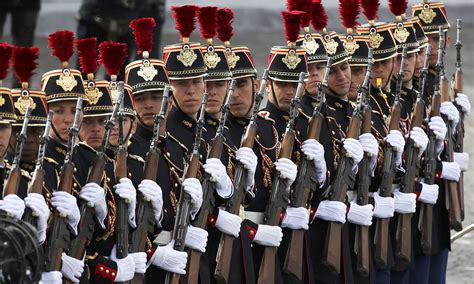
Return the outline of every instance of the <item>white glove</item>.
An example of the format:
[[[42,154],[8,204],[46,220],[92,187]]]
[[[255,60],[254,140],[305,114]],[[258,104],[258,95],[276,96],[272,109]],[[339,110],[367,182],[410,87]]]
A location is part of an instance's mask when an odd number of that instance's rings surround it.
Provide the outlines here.
[[[359,162],[363,159],[364,150],[363,150],[362,146],[358,140],[351,138],[347,138],[343,140],[343,146],[348,156],[352,158],[354,163],[353,167],[353,171],[357,171]]]
[[[277,226],[264,225],[262,224],[263,225],[258,225],[257,231],[256,233],[253,241],[260,245],[264,246],[279,247],[283,237],[283,235],[281,227]]]
[[[224,233],[229,235],[233,235],[236,239],[238,237],[242,220],[239,215],[232,214],[224,210],[220,209],[219,210],[219,211],[215,225],[216,228],[220,231]]]
[[[187,253],[174,250],[174,240],[173,240],[165,246],[158,247],[153,255],[150,260],[149,263],[154,265],[162,269],[167,271],[172,272],[179,274],[186,274],[187,257]]]
[[[461,93],[458,93],[455,99],[455,103],[459,106],[460,106],[465,115],[465,117],[469,116],[471,108],[471,105],[468,98],[465,94]]]
[[[447,101],[441,103],[440,112],[446,116],[448,120],[452,123],[452,128],[454,129],[456,128],[459,121],[459,112],[452,102]]]
[[[373,216],[379,218],[390,218],[394,216],[395,207],[394,202],[394,198],[392,197],[382,197],[377,193],[379,192],[375,192],[373,195],[375,205],[374,210],[374,212]]]
[[[215,181],[216,185],[216,191],[222,198],[226,198],[230,197],[233,193],[233,186],[232,182],[230,178],[227,174],[226,168],[223,164],[220,159],[215,158],[211,158],[206,161],[207,162],[203,165],[204,171],[212,176],[211,181]]]
[[[309,227],[308,222],[309,224],[309,211],[307,208],[301,207],[287,207],[281,226],[283,228],[288,228],[294,230],[298,230],[302,229],[307,231]]]
[[[317,140],[313,139],[308,139],[301,144],[301,150],[306,157],[314,162],[315,170],[316,177],[320,185],[324,184],[326,179],[326,175],[327,169],[324,157],[325,152],[323,147]]]
[[[51,202],[52,206],[62,215],[68,216],[67,217],[69,225],[75,234],[77,235],[77,227],[79,223],[80,219],[80,212],[77,203],[76,198],[70,194],[66,192],[62,191],[55,191],[52,195]]]
[[[247,171],[247,175],[246,184],[248,188],[252,188],[254,184],[255,173],[258,161],[257,157],[251,148],[245,147],[240,147],[236,152],[236,160],[237,160],[242,163]]]
[[[364,152],[368,153],[370,160],[371,175],[373,176],[376,166],[378,153],[379,151],[378,142],[374,136],[370,133],[365,133],[359,136],[359,141],[362,147]]]
[[[455,162],[447,162],[443,161],[442,163],[442,167],[441,178],[444,179],[457,182],[459,180],[461,171],[460,166]]]
[[[416,194],[414,193],[406,193],[400,192],[398,188],[396,188],[393,193],[394,194],[395,208],[395,212],[404,214],[411,213],[415,213],[416,211]]]
[[[203,195],[202,186],[197,178],[188,178],[183,181],[182,185],[185,192],[190,195],[191,199],[191,207],[190,209],[191,219],[194,219],[195,216],[199,210],[202,204],[203,200]]]
[[[346,217],[347,207],[345,203],[337,201],[326,200],[322,200],[324,201],[321,201],[318,207],[316,212],[315,217],[326,221],[337,222],[344,224],[346,221]]]
[[[159,228],[162,215],[163,204],[162,189],[154,180],[144,179],[139,185],[137,190],[141,192],[143,196],[146,201],[150,201],[153,207],[156,225],[157,224]]]
[[[145,252],[136,252],[134,253],[129,253],[129,257],[130,255],[133,259],[135,264],[135,273],[144,274],[146,273],[147,256]]]
[[[398,168],[401,165],[402,161],[402,155],[405,145],[405,140],[403,136],[399,130],[390,130],[390,131],[385,138],[385,142],[389,143],[395,150],[397,155],[396,154],[396,159],[395,163]]]
[[[43,272],[41,275],[41,277],[40,284],[62,284],[62,276],[61,272],[57,271],[52,271],[50,272]]]
[[[84,270],[84,260],[79,260],[75,258],[69,256],[65,253],[63,251],[61,258],[62,261],[61,272],[64,277],[75,283],[79,283],[80,281],[81,275],[83,274]]]
[[[435,116],[430,119],[430,121],[428,125],[430,130],[436,135],[437,141],[436,150],[438,155],[440,155],[444,148],[444,139],[446,138],[447,128],[445,123],[443,119],[439,116]]]
[[[208,238],[208,233],[206,230],[196,227],[190,225],[188,228],[187,233],[185,239],[185,246],[192,249],[200,251],[205,254]]]
[[[116,277],[114,281],[115,282],[122,282],[131,280],[134,276],[135,272],[135,263],[134,258],[131,254],[127,255],[127,257],[120,259],[117,258],[116,253],[116,247],[114,244],[114,246],[111,253],[110,259],[116,262],[117,266],[117,270]]]
[[[114,186],[115,192],[116,195],[125,200],[126,204],[127,204],[129,220],[128,219],[129,225],[133,228],[137,227],[136,226],[135,218],[136,200],[136,190],[131,180],[127,178],[121,178],[119,182]]]
[[[373,205],[369,204],[365,205],[362,206],[357,204],[356,201],[351,201],[349,211],[347,215],[347,220],[351,223],[358,225],[366,226],[370,226],[372,224],[373,212]]]
[[[25,204],[24,202],[18,195],[14,194],[9,194],[2,199],[4,200],[0,200],[0,210],[2,210],[12,217],[13,217],[18,220],[22,218],[25,208]]]
[[[276,170],[281,173],[280,174],[282,177],[287,179],[287,188],[288,190],[295,180],[297,175],[297,167],[295,163],[289,159],[285,158],[280,158],[274,163]]]
[[[439,190],[439,186],[436,184],[431,185],[421,182],[420,182],[422,186],[422,189],[418,198],[419,201],[428,204],[436,204],[438,196]]]
[[[459,166],[461,170],[463,172],[468,170],[469,162],[469,153],[464,152],[460,153],[458,152],[454,152],[454,162],[456,162]]]
[[[43,195],[36,193],[29,193],[27,197],[24,200],[26,207],[30,208],[35,215],[37,219],[37,235],[38,241],[41,245],[46,239],[47,224],[50,212]]]
[[[88,202],[88,206],[94,208],[95,213],[102,228],[105,229],[104,221],[107,215],[106,195],[105,191],[102,187],[95,183],[88,183],[82,187],[80,193],[78,197]]]
[[[428,144],[429,140],[427,135],[421,127],[413,127],[413,128],[410,132],[410,139],[414,142],[414,146],[420,149],[419,154],[419,158],[424,152]]]

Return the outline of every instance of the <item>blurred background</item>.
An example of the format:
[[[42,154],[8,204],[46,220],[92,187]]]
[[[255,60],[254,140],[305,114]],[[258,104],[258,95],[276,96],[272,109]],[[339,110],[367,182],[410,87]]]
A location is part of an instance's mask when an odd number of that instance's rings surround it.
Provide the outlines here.
[[[94,10],[94,6],[99,2],[117,3],[130,7],[137,15],[155,17],[162,32],[158,32],[156,42],[160,43],[156,50],[157,54],[161,54],[160,50],[165,45],[178,42],[179,37],[174,28],[174,22],[171,16],[170,7],[174,5],[194,4],[201,6],[211,5],[232,8],[235,14],[234,25],[234,36],[231,42],[233,46],[245,45],[250,48],[260,75],[266,65],[268,53],[272,46],[285,44],[285,40],[280,12],[285,9],[286,0],[190,0],[0,0],[0,24],[3,23],[3,36],[0,40],[13,43],[12,32],[12,15],[18,19],[13,22],[20,28],[20,40],[28,40],[28,30],[22,31],[25,26],[33,24],[37,16],[36,27],[32,36],[33,44],[40,48],[39,68],[31,83],[33,87],[38,88],[41,74],[49,70],[60,67],[58,60],[50,56],[50,51],[47,47],[47,35],[53,31],[68,29],[80,34],[94,34],[95,30],[83,22],[99,15],[110,16],[118,22],[128,21],[130,13],[122,9],[114,10],[115,8]],[[463,44],[462,50],[464,78],[464,91],[468,96],[474,93],[474,2],[466,0],[444,0],[451,26],[450,34],[454,45],[456,38],[456,19],[462,19],[463,27],[461,39]],[[449,258],[447,283],[474,283],[474,231],[454,243]],[[466,217],[464,227],[474,222],[474,177],[470,174],[474,169],[474,145],[470,145],[469,140],[474,137],[474,119],[472,115],[466,125],[465,149],[472,156],[470,171],[465,176],[465,189]],[[329,19],[328,30],[343,31],[339,18],[338,6],[339,0],[323,0]],[[453,45],[447,52],[446,62],[447,74],[451,75],[454,71],[455,49]],[[391,21],[395,17],[388,11],[387,1],[382,0],[379,15],[379,21]],[[200,41],[198,27],[191,37],[191,41]],[[4,86],[11,86],[14,81],[11,74],[4,82]],[[359,23],[367,23],[365,16],[361,13]],[[409,7],[421,1],[409,0]],[[121,39],[117,32],[109,36]],[[19,10],[11,7],[20,5]],[[75,66],[76,58],[70,63]],[[406,14],[412,15],[409,9]]]

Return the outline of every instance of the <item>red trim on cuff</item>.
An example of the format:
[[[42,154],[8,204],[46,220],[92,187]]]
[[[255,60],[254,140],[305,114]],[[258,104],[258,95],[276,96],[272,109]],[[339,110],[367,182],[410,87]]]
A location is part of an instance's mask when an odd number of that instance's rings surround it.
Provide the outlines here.
[[[256,229],[248,225],[246,225],[246,230],[247,228],[249,238],[253,241],[256,234]]]
[[[418,202],[419,197],[421,193],[421,191],[419,192],[415,191],[414,193],[416,194],[416,199]]]
[[[212,214],[209,214],[208,217],[208,225],[213,227],[214,226],[215,226],[217,220],[217,216]]]
[[[98,263],[95,270],[95,274],[103,278],[105,278],[113,282],[115,279],[117,275],[117,271],[100,263]]]
[[[314,219],[317,209],[318,208],[312,207],[310,211],[310,222]]]
[[[441,172],[440,170],[436,170],[435,173],[435,181],[436,183],[441,182]]]

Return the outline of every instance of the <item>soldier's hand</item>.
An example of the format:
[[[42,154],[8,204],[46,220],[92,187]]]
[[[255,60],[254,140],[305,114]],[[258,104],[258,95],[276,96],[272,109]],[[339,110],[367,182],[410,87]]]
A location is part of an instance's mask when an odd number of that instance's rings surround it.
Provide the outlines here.
[[[455,99],[455,103],[459,106],[460,106],[462,110],[465,115],[464,119],[465,118],[470,115],[471,105],[467,96],[463,93],[458,93]]]
[[[248,188],[252,188],[254,184],[254,181],[255,173],[258,161],[257,157],[251,148],[246,147],[242,147],[237,150],[236,155],[236,160],[237,160],[243,164],[247,170],[247,173],[246,184]]]
[[[370,226],[372,225],[373,213],[373,205],[369,204],[363,205],[358,205],[356,201],[355,200],[350,203],[349,213],[348,211],[347,217],[347,221],[354,224],[364,226]]]
[[[9,194],[2,199],[4,200],[0,200],[0,210],[2,210],[12,217],[13,217],[18,220],[22,218],[25,208],[25,204],[23,200],[15,194]]]
[[[439,116],[434,116],[430,118],[430,122],[428,124],[429,129],[436,135],[437,141],[436,149],[438,156],[443,151],[444,145],[444,139],[446,138],[447,128],[445,123],[441,117]]]
[[[196,227],[190,225],[188,228],[185,240],[185,246],[202,252],[203,253],[205,253],[208,239],[208,233],[206,230]]]
[[[468,170],[469,162],[469,153],[463,152],[462,153],[454,152],[454,162],[456,162],[459,166],[461,170],[463,172]]]
[[[379,152],[379,147],[378,142],[374,136],[370,133],[365,133],[359,136],[359,141],[362,147],[364,152],[369,154],[370,159],[370,163],[371,173],[372,177],[376,168],[378,152]]]
[[[358,168],[358,165],[363,158],[363,149],[359,141],[355,139],[351,138],[347,138],[343,140],[343,147],[345,150],[348,157],[352,158],[353,162],[353,171],[356,172]]]
[[[129,220],[128,221],[130,226],[134,228],[136,227],[135,217],[136,201],[136,190],[131,180],[127,178],[121,178],[119,182],[119,183],[114,186],[115,190],[115,194],[126,201],[127,204]]]
[[[190,211],[191,219],[194,219],[195,216],[199,210],[202,204],[203,200],[203,195],[202,186],[197,178],[187,178],[182,182],[183,189],[186,193],[190,195],[191,199],[191,209]]]
[[[346,221],[346,217],[347,207],[345,203],[337,201],[324,200],[319,203],[315,216],[315,217],[327,221],[334,222],[338,222],[344,224]]]
[[[447,162],[443,161],[442,164],[441,178],[452,181],[458,181],[460,177],[461,170],[459,166],[456,162]]]
[[[88,183],[82,187],[80,192],[79,197],[87,202],[90,207],[93,207],[97,218],[102,228],[105,229],[104,221],[107,215],[107,210],[105,190],[102,187],[95,183]]]
[[[456,128],[459,121],[459,112],[452,102],[446,101],[444,102],[442,102],[440,108],[440,112],[447,117],[447,118],[451,123],[453,129],[455,129]]]
[[[75,283],[79,283],[82,275],[84,271],[84,260],[79,260],[75,258],[69,256],[65,253],[63,251],[61,259],[62,261],[61,272],[64,277]]]
[[[134,276],[135,272],[135,263],[134,258],[130,254],[126,257],[121,259],[118,259],[116,255],[116,247],[114,244],[114,246],[111,253],[110,259],[116,262],[117,266],[117,271],[116,276],[114,280],[114,282],[122,282],[131,280]]]
[[[134,259],[135,267],[135,273],[144,274],[146,271],[147,256],[145,252],[136,252],[134,253],[129,253],[129,257],[130,256]]]
[[[295,180],[297,175],[297,167],[295,163],[289,159],[285,158],[279,158],[274,164],[276,169],[280,174],[282,177],[287,179],[287,182],[288,190]]]
[[[288,228],[294,230],[308,230],[309,226],[308,224],[309,222],[309,211],[307,208],[301,207],[287,207],[281,226],[283,228]]]
[[[415,146],[416,147],[420,149],[419,154],[419,158],[424,152],[428,144],[429,140],[427,135],[421,127],[413,127],[413,128],[410,132],[409,136],[412,141],[414,142]]]
[[[373,195],[375,205],[374,208],[374,212],[373,216],[379,218],[390,218],[394,216],[395,208],[394,202],[394,198],[392,197],[381,197],[377,191]]]
[[[62,191],[55,191],[52,195],[51,202],[52,206],[62,215],[67,215],[68,223],[72,230],[77,236],[77,227],[79,223],[80,219],[80,212],[77,203],[76,198],[70,194],[66,192]]]
[[[306,157],[314,162],[316,178],[317,178],[319,184],[321,185],[325,183],[327,170],[326,163],[324,157],[325,152],[323,147],[317,140],[313,139],[308,139],[301,144],[301,150]]]
[[[239,236],[240,228],[242,220],[239,215],[232,214],[228,212],[221,209],[219,209],[219,211],[215,225],[216,228],[220,231],[226,234],[234,236],[236,238]]]
[[[34,212],[37,219],[36,225],[38,242],[41,244],[46,240],[46,236],[47,224],[50,212],[43,195],[36,193],[29,193],[27,197],[24,200],[26,207],[30,208]]]
[[[416,211],[416,194],[414,193],[404,193],[399,190],[399,188],[396,188],[393,193],[394,194],[394,198],[395,212],[404,214],[411,213],[415,213]]]
[[[40,284],[62,284],[62,273],[58,271],[52,271],[50,272],[43,272],[41,276]]]
[[[419,201],[428,204],[432,204],[432,205],[436,204],[438,198],[439,190],[439,185],[435,184],[430,185],[423,182],[420,182],[422,186],[422,188],[420,194],[418,198]]]
[[[395,163],[398,168],[401,165],[402,161],[402,155],[404,150],[405,144],[405,140],[403,136],[399,130],[390,130],[390,131],[385,138],[385,142],[389,144],[395,149],[396,153],[396,159]]]
[[[209,158],[203,166],[205,172],[212,176],[211,180],[216,183],[216,190],[219,195],[223,198],[229,198],[233,193],[233,185],[231,180],[229,176],[227,175],[226,168],[220,160],[216,158]]]
[[[143,199],[150,201],[153,207],[156,224],[160,227],[160,222],[162,215],[163,203],[162,190],[160,186],[156,182],[152,180],[145,179],[139,184],[138,189],[143,195]]]
[[[161,246],[157,248],[153,255],[150,259],[149,264],[152,264],[167,271],[172,272],[183,275],[186,274],[187,257],[187,253],[185,251],[181,252],[181,251],[174,250],[174,240],[173,240],[165,246]]]
[[[278,226],[274,226],[259,224],[253,241],[263,246],[279,247],[283,237],[282,229]]]

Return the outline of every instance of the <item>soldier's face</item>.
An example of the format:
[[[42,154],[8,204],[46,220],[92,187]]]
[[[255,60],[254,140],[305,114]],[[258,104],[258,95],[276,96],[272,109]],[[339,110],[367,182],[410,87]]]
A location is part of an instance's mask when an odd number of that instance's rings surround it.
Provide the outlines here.
[[[273,83],[273,95],[269,95],[269,100],[277,106],[281,110],[285,112],[290,112],[291,99],[295,96],[297,88],[298,83],[294,82],[286,82],[267,80],[267,93],[270,94],[272,93],[271,83]]]
[[[328,86],[332,93],[338,96],[343,97],[347,96],[348,91],[349,92],[351,84],[351,69],[347,61],[336,65],[333,65],[329,73],[328,80]]]
[[[50,136],[57,140],[61,139],[64,141],[68,141],[68,129],[73,125],[75,113],[76,101],[61,101],[57,102],[50,103],[48,107],[54,114],[52,120],[52,125],[56,132],[51,128]],[[80,122],[82,119],[82,111],[81,115]],[[59,138],[56,133],[57,132],[59,136]]]
[[[236,80],[236,84],[233,95],[231,99],[231,107],[230,112],[236,117],[242,118],[247,116],[253,104],[253,94],[259,87],[259,82],[251,77],[245,77]]]
[[[193,78],[195,79],[175,80],[170,81],[173,91],[174,104],[176,104],[180,107],[183,112],[192,117],[196,118],[198,112],[200,108],[201,103],[204,93],[204,82],[203,78]]]
[[[111,133],[110,137],[109,142],[111,146],[116,147],[120,145],[118,145],[119,137],[119,123],[118,118],[115,122],[115,125],[112,130]],[[133,121],[131,117],[126,115],[124,116],[123,125],[123,132],[124,138],[125,140],[126,138],[127,140],[131,133]],[[124,140],[124,144],[126,141]]]
[[[350,89],[348,93],[348,99],[355,102],[357,100],[358,88],[358,87],[362,85],[365,77],[366,69],[368,68],[361,66],[351,66],[351,82]]]
[[[12,126],[9,124],[0,124],[0,162],[4,158],[7,152],[10,139],[12,132]]]
[[[211,115],[215,115],[219,113],[224,102],[227,94],[227,90],[229,85],[229,81],[225,80],[220,81],[207,81],[206,86],[208,94],[208,102],[206,108],[206,112]]]
[[[154,115],[158,114],[160,110],[163,97],[163,91],[147,91],[136,95],[134,101],[137,114],[143,124],[148,127],[153,127],[154,123]]]
[[[405,61],[404,68],[404,72],[403,83],[406,83],[412,80],[415,69],[416,61],[416,54],[414,53],[410,53],[412,54],[407,54],[407,57]],[[400,55],[396,57],[396,58],[394,66],[394,72],[398,73],[400,69],[401,59],[401,55]]]
[[[371,82],[372,86],[376,87],[382,87],[380,88],[384,89],[388,86],[391,79],[393,68],[394,70],[394,58],[384,60],[380,61],[375,61],[372,69],[372,75]],[[381,85],[379,86],[378,85],[377,79],[381,79]]]
[[[425,61],[426,49],[427,48],[422,48],[416,55],[416,61],[414,75],[416,77],[421,77],[422,70],[424,66]]]
[[[323,61],[323,63],[312,63],[308,64],[308,70],[309,76],[308,80],[305,84],[305,88],[308,93],[313,96],[317,96],[318,94],[318,84],[321,83],[324,78],[324,74],[326,69],[326,65]]]
[[[94,117],[84,117],[81,128],[79,132],[79,136],[81,140],[87,143],[88,145],[97,150],[101,146],[103,137],[105,132],[105,123],[109,116],[98,116]]]
[[[44,131],[44,127],[38,126],[30,126],[27,130],[27,137],[25,142],[23,146],[21,158],[22,161],[32,161],[36,160],[39,146],[40,142],[40,138]],[[14,126],[12,135],[10,141],[10,147],[11,151],[15,151],[15,148],[17,140],[17,136],[21,131],[22,126]]]
[[[429,65],[431,66],[435,66],[437,62],[438,53],[439,43],[440,38],[438,33],[434,33],[436,34],[429,34],[427,35],[429,42],[431,46],[431,51],[429,59]],[[451,41],[451,40],[450,36],[445,33],[446,37],[445,46],[446,49],[450,47]]]

